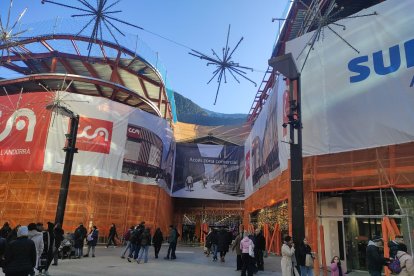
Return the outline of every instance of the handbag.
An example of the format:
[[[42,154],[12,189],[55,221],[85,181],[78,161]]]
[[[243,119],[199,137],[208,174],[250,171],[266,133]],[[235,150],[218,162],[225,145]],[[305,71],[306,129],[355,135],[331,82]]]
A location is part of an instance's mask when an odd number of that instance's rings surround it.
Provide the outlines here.
[[[255,257],[254,252],[254,245],[252,242],[249,246],[249,256],[253,257],[254,258]]]
[[[312,254],[306,254],[305,262],[305,266],[308,267],[313,267],[313,263],[314,263]]]

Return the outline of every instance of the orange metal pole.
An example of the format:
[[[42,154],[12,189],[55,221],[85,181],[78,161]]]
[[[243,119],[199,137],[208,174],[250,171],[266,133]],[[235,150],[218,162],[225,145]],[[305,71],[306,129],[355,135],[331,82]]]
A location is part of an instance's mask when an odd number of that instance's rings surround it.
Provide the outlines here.
[[[395,219],[391,218],[393,219],[389,219],[392,227],[393,228],[396,235],[401,235],[401,233],[395,221]]]

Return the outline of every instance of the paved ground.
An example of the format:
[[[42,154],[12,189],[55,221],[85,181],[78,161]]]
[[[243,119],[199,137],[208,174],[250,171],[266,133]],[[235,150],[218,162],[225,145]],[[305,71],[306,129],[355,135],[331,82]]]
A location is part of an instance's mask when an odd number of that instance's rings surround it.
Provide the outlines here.
[[[59,260],[59,266],[50,266],[49,273],[53,276],[64,276],[111,275],[129,276],[136,275],[173,276],[177,275],[182,276],[212,276],[210,275],[225,276],[240,275],[240,271],[235,271],[236,265],[236,256],[233,251],[227,254],[225,263],[217,262],[213,262],[211,257],[208,258],[204,255],[201,247],[178,246],[176,253],[178,259],[174,260],[165,260],[162,258],[166,255],[167,245],[163,245],[160,253],[162,257],[159,260],[154,258],[153,246],[150,249],[149,262],[137,264],[136,262],[129,263],[126,259],[121,259],[120,256],[125,247],[112,248],[96,247],[96,258],[69,259]],[[258,272],[255,276],[270,275],[281,276],[280,261],[280,257],[274,256],[270,256],[264,259],[265,265],[265,271]],[[352,273],[349,276],[360,276],[360,274]],[[1,271],[0,275],[4,275]]]

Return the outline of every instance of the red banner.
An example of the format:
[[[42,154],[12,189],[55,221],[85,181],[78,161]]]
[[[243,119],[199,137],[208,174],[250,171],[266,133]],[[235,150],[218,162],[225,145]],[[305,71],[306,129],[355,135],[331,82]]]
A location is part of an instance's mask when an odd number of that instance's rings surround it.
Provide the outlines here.
[[[110,150],[112,135],[113,126],[113,122],[94,118],[80,117],[80,120],[78,130],[76,146],[79,150],[95,152],[100,153],[109,154]]]
[[[52,101],[50,93],[44,92],[39,92],[35,93],[25,93],[16,95],[0,96],[0,171],[40,171],[43,169],[44,154],[48,129],[51,116],[51,112],[46,109],[46,105]]]

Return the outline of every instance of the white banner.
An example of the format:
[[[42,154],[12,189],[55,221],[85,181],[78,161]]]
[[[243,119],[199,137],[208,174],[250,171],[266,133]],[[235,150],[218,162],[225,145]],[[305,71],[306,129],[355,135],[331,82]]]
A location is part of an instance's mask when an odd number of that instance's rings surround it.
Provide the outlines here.
[[[414,0],[390,0],[361,11],[356,15],[366,15],[376,11],[377,15],[346,19],[336,22],[345,26],[345,31],[341,26],[329,25],[338,35],[325,27],[319,39],[313,47],[301,75],[302,87],[303,149],[304,155],[315,155],[347,151],[409,142],[414,140],[414,108]],[[287,43],[286,53],[291,52],[297,60],[297,68],[301,68],[309,48],[308,43],[313,33],[309,33]],[[343,39],[360,52],[358,53],[341,39]]]
[[[279,94],[284,94],[277,91],[285,91],[285,85],[281,78],[276,80],[271,93],[254,124],[252,130],[245,143],[245,152],[246,168],[245,173],[246,185],[246,197],[250,196],[255,191],[279,175],[279,173],[287,168],[287,161],[288,149],[282,141],[284,139],[284,130],[281,126],[283,108],[278,107],[278,103],[284,99],[278,99]]]
[[[70,110],[80,116],[76,145],[79,151],[75,155],[72,168],[72,174],[127,180],[147,184],[160,185],[169,191],[171,187],[172,172],[174,157],[174,144],[172,132],[165,120],[140,110],[102,98],[76,94],[66,93],[64,100]],[[62,174],[65,157],[64,147],[66,140],[65,134],[69,133],[69,118],[53,112],[47,140],[43,170]]]

